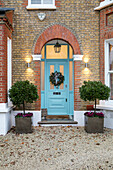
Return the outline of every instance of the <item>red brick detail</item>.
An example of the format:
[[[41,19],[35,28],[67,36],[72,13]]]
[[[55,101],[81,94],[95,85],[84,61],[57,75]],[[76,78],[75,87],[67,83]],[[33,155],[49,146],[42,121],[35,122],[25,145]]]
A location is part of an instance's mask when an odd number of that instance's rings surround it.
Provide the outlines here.
[[[7,37],[10,37],[11,39],[11,33],[8,28],[7,28],[5,24],[1,24],[3,25],[0,25],[0,103],[6,103],[7,101]]]
[[[11,38],[11,34],[12,30],[9,30],[5,23],[9,24],[8,23],[8,20],[4,18],[3,17],[3,21],[6,21],[2,24],[0,24],[0,103],[7,103],[7,37]],[[8,11],[10,12],[6,12],[6,15],[9,20],[11,23],[12,25],[13,21],[13,11]]]
[[[113,12],[106,14],[106,26],[113,26],[113,24],[109,25],[108,21],[108,17],[112,15],[113,15]]]
[[[41,34],[37,40],[34,51],[34,54],[41,54],[42,47],[49,41],[55,39],[61,39],[69,43],[72,47],[74,51],[74,54],[81,54],[79,44],[76,38],[72,32],[63,26],[59,25],[54,25],[48,28]]]
[[[35,75],[35,85],[37,86],[39,98],[38,99],[36,102],[35,107],[36,110],[41,110],[41,82],[40,84],[41,80],[41,76],[40,78],[41,70],[41,62],[39,61],[35,61],[35,69],[34,67]]]
[[[55,6],[57,7],[61,7],[60,2],[61,4],[61,0],[55,0]]]
[[[13,11],[10,11],[6,12],[6,15],[8,19],[11,23],[12,25],[13,21]]]
[[[28,6],[28,0],[23,0],[22,6],[23,5],[24,7]]]
[[[7,13],[7,19],[6,16],[2,16],[4,17],[0,19],[0,21],[4,21],[3,22],[7,24],[5,25],[7,25],[9,29],[11,29],[12,32],[13,30],[12,23],[10,22],[13,22],[13,15],[12,17],[13,12],[12,10],[10,14],[9,12],[9,16]]]
[[[81,81],[81,78],[80,80],[81,74],[81,62],[83,61],[74,61],[74,110],[80,110],[81,104],[80,96],[79,92],[79,88],[81,84],[80,85]]]
[[[0,2],[0,6],[3,7],[4,7],[4,4],[2,0]]]
[[[105,48],[104,45],[105,40],[108,39],[113,38],[113,26],[111,26],[107,25],[107,15],[113,12],[113,6],[111,6],[109,7],[104,9],[100,11],[100,79],[104,84],[105,80],[104,81],[105,74],[104,76],[105,68],[105,63],[104,58],[105,54],[104,49]]]

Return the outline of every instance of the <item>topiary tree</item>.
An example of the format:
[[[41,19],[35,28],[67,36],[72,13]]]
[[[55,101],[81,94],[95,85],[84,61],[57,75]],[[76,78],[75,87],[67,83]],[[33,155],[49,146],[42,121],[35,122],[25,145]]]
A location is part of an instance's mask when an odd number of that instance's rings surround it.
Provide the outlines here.
[[[23,112],[25,115],[25,103],[33,103],[34,100],[35,102],[38,98],[39,97],[37,93],[37,87],[35,86],[27,80],[25,81],[18,81],[13,85],[12,86],[10,90],[9,91],[9,97],[13,104],[14,105],[19,107],[22,103],[23,107]]]
[[[95,101],[95,111],[93,112],[96,112],[96,101],[97,99],[102,100],[107,100],[109,98],[110,94],[110,88],[107,86],[103,84],[101,83],[103,82],[97,81],[85,81],[82,83],[84,83],[80,88],[79,86],[80,98],[83,99],[85,101],[89,100],[90,101]]]

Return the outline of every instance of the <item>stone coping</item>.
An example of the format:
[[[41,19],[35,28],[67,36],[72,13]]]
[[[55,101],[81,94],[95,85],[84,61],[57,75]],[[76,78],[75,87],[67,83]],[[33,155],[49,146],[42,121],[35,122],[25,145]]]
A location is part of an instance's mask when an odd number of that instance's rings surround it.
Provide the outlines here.
[[[5,109],[0,109],[0,113],[6,113],[12,110],[13,110],[14,107],[9,107]]]
[[[108,110],[112,110],[113,112],[113,106],[109,105],[97,105],[96,109],[97,107],[97,109]]]

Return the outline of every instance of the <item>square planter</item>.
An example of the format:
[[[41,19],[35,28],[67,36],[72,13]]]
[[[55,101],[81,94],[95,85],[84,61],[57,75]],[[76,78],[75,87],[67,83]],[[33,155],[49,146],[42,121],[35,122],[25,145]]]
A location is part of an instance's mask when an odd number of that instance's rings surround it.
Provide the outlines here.
[[[23,133],[32,133],[32,122],[31,117],[15,117],[16,129],[16,133],[20,133],[18,134]]]
[[[104,122],[104,118],[94,117],[89,117],[85,115],[85,128],[86,132],[91,133],[103,133]]]

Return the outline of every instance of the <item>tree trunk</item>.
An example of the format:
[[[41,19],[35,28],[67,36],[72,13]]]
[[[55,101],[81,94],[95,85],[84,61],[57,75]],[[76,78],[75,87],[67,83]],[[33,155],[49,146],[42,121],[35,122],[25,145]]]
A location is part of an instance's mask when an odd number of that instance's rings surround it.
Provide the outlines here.
[[[23,112],[25,115],[25,100],[23,103]]]
[[[94,111],[96,114],[96,98],[95,101],[95,107]]]

